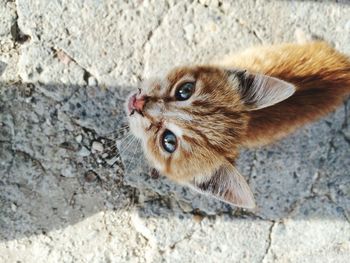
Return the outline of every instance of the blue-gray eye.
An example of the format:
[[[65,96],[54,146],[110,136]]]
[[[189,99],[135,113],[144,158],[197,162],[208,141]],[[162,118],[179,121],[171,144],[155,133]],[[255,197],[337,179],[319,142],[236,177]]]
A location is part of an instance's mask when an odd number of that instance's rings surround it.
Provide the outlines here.
[[[169,153],[173,153],[176,150],[177,142],[176,136],[169,130],[165,130],[162,136],[162,138],[161,142],[164,149],[166,151]]]
[[[194,92],[195,84],[191,82],[186,82],[177,89],[175,93],[175,96],[177,100],[182,101],[189,99],[193,93]]]

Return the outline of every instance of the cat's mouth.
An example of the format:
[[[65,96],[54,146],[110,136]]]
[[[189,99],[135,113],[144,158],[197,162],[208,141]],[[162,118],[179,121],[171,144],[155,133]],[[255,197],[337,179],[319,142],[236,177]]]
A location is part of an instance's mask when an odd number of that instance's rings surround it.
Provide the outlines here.
[[[128,101],[127,106],[128,111],[128,115],[131,116],[136,113],[141,114],[139,115],[144,116],[142,109],[143,109],[145,102],[144,98],[143,97],[139,98],[137,98],[137,93],[136,93],[132,95],[131,95]]]

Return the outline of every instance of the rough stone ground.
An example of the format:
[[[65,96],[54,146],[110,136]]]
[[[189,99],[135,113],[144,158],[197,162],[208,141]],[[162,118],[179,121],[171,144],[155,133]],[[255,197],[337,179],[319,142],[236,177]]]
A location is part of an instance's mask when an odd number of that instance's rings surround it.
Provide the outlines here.
[[[126,93],[135,87],[141,78],[163,72],[176,65],[188,63],[202,63],[252,45],[293,41],[295,31],[300,30],[320,36],[334,44],[337,49],[350,55],[350,1],[208,1],[148,1],[80,0],[72,1],[50,0],[0,0],[0,262],[348,262],[350,255],[350,123],[349,101],[328,117],[301,130],[297,133],[273,146],[253,151],[243,151],[239,164],[240,169],[247,177],[257,199],[259,210],[254,213],[233,208],[197,195],[164,179],[151,179],[138,145],[129,138],[123,141],[123,99]],[[122,159],[115,157],[119,149]]]

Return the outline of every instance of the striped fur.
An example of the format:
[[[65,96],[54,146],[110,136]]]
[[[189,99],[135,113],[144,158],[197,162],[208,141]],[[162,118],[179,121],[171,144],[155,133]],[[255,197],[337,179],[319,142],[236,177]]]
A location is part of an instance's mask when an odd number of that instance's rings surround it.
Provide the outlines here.
[[[287,135],[306,123],[316,120],[333,110],[350,94],[350,60],[323,42],[313,42],[304,44],[285,44],[252,49],[228,58],[221,65],[184,67],[174,69],[163,79],[153,80],[142,85],[141,94],[148,97],[143,116],[136,114],[129,116],[131,130],[143,143],[145,154],[153,166],[163,174],[180,183],[189,183],[199,180],[205,189],[218,189],[227,196],[236,196],[220,189],[198,179],[215,174],[219,178],[228,178],[217,174],[220,171],[236,171],[232,168],[228,169],[221,168],[232,164],[236,158],[240,147],[253,147],[269,144]],[[178,141],[177,150],[171,155],[162,149],[160,141],[165,129],[173,129]],[[176,101],[174,94],[177,87],[187,81],[195,81],[195,92],[188,101]],[[233,200],[228,201],[233,204],[244,205]],[[270,76],[260,80],[257,76]],[[222,181],[211,179],[210,183]]]

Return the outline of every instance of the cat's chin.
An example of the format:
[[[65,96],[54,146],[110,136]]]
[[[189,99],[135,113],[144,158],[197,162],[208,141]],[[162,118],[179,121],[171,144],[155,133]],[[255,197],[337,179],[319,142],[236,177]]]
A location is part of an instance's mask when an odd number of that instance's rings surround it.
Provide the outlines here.
[[[146,136],[146,126],[147,128],[150,124],[150,123],[147,119],[147,118],[141,116],[139,113],[136,112],[131,115],[128,116],[128,120],[131,133],[137,138],[142,139]]]

